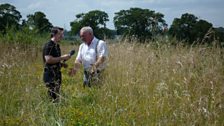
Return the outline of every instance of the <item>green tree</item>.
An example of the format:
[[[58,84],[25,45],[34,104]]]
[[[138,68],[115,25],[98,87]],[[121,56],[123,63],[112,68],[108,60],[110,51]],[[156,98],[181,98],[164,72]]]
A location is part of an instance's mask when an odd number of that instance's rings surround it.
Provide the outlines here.
[[[26,25],[31,29],[41,34],[42,33],[49,32],[52,27],[52,25],[46,17],[46,16],[43,12],[37,11],[39,12],[35,12],[33,15],[31,14],[26,17],[28,18],[26,23],[25,24]],[[24,21],[23,24],[24,25]]]
[[[125,35],[123,36],[133,37],[133,36],[139,39],[140,39],[141,42],[143,42],[147,39],[149,39],[159,34],[163,31],[163,27],[167,25],[164,19],[164,15],[160,13],[155,13],[157,12],[147,9],[135,8],[131,8],[128,10],[122,10],[116,13],[115,12],[114,22],[116,30],[119,35]]]
[[[220,42],[223,42],[221,43],[222,45],[220,46],[224,47],[224,28],[222,27],[218,27],[220,28],[215,28],[215,35]]]
[[[194,37],[193,39],[192,37],[193,40],[202,41],[202,39],[203,39],[205,35],[212,26],[212,24],[204,20],[199,20],[198,22],[197,20],[197,24],[196,22],[194,29],[193,27],[192,34],[196,35]]]
[[[97,10],[92,10],[94,11],[90,11],[87,13],[81,13],[76,15],[76,19],[72,22],[70,22],[71,29],[71,33],[74,34],[79,34],[79,29],[80,31],[81,27],[85,26],[89,26],[93,28],[94,32],[94,33],[97,37],[102,38],[108,35],[105,33],[109,33],[104,31],[109,29],[106,29],[106,22],[109,21],[108,16],[109,15],[105,12]]]
[[[0,32],[4,32],[2,33],[6,32],[6,28],[14,28],[18,29],[19,27],[19,22],[22,17],[19,11],[18,12],[14,6],[7,3],[5,4],[0,4]]]
[[[169,30],[169,33],[173,36],[180,40],[184,40],[190,43],[190,44],[194,42],[195,41],[200,41],[202,40],[204,36],[212,26],[212,24],[204,20],[198,20],[198,17],[197,17],[192,14],[191,14],[186,13],[182,15],[181,18],[175,18]]]

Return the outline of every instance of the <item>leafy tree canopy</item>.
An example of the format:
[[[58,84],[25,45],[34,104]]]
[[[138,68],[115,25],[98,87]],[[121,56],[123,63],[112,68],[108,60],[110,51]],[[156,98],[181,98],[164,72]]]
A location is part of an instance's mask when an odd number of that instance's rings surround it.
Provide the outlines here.
[[[5,4],[0,4],[0,31],[4,33],[7,27],[10,28],[15,27],[17,30],[19,27],[19,22],[22,17],[19,11],[18,12],[14,6],[7,3]]]
[[[100,38],[102,38],[109,32],[105,32],[105,30],[108,31],[108,29],[106,27],[106,22],[109,21],[108,16],[108,14],[106,12],[98,10],[92,10],[94,11],[90,11],[87,13],[81,13],[76,15],[76,17],[75,21],[74,21],[70,23],[71,29],[71,33],[75,34],[79,34],[79,30],[84,26],[89,26],[93,28],[94,32],[95,35]]]
[[[153,37],[158,34],[162,33],[164,26],[168,26],[167,25],[164,19],[163,20],[164,16],[162,13],[156,13],[155,11],[147,9],[135,8],[131,8],[128,10],[122,10],[116,13],[115,14],[114,21],[115,27],[117,30],[118,34],[126,36],[133,37],[133,36],[141,40],[142,43],[143,41],[144,43],[145,39],[149,39]]]
[[[46,17],[46,16],[43,12],[37,11],[39,12],[36,12],[33,14],[28,15],[27,18],[28,18],[26,22],[25,21],[25,25],[26,25],[31,29],[37,32],[38,33],[42,33],[49,32],[52,27],[52,25]],[[24,25],[24,22],[23,23]]]
[[[175,18],[170,28],[169,33],[173,36],[177,37],[180,40],[185,40],[190,43],[192,43],[194,41],[201,41],[210,28],[212,28],[212,24],[204,20],[198,20],[198,17],[197,17],[192,14],[186,13],[182,15],[181,18]]]

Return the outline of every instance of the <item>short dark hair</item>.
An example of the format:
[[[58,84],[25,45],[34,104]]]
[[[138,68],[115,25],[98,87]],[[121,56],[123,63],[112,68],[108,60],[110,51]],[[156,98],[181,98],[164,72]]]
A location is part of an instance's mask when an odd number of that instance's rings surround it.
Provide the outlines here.
[[[51,30],[51,35],[50,33],[51,37],[51,38],[56,35],[59,31],[63,31],[64,29],[60,27],[55,26],[55,28],[54,26]]]

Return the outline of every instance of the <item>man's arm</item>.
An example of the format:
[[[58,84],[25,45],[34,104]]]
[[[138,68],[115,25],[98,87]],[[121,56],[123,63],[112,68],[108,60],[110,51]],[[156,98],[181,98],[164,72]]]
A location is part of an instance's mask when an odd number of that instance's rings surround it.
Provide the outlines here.
[[[69,74],[71,76],[75,75],[79,69],[81,65],[81,62],[79,60],[75,60],[74,67],[70,69]]]
[[[105,42],[100,42],[98,46],[99,46],[99,50],[97,55],[98,55],[97,61],[93,64],[96,68],[100,66],[102,64],[103,64],[106,59],[106,58],[108,55],[108,51],[107,46]]]
[[[54,57],[50,55],[46,55],[44,56],[46,61],[46,63],[50,64],[54,64],[62,61],[63,60],[67,60],[71,58],[72,57],[68,54],[65,54],[65,55],[58,57]]]
[[[104,56],[101,57],[100,56],[94,64],[96,67],[96,68],[100,66],[100,64],[102,64],[106,59],[106,57]]]

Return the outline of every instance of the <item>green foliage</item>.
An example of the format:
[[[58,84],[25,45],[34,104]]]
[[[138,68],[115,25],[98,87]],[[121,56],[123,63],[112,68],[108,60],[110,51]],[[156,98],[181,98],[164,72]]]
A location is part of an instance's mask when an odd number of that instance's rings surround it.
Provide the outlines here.
[[[192,14],[191,14],[186,13],[182,15],[181,18],[175,18],[170,28],[169,33],[173,36],[177,37],[180,40],[184,40],[190,43],[190,44],[194,42],[194,41],[201,42],[206,34],[209,30],[211,27],[212,29],[212,24],[204,20],[199,20],[198,22],[198,18]]]
[[[218,39],[221,43],[222,41],[221,45],[222,44],[221,46],[224,47],[224,28],[222,27],[218,27],[220,28],[215,28],[215,34],[217,37],[217,41]]]
[[[0,4],[0,32],[4,33],[6,32],[6,28],[10,28],[13,27],[17,29],[19,28],[19,22],[21,17],[22,17],[19,11],[16,10],[16,6],[15,8],[14,6],[7,3],[5,4]]]
[[[20,30],[19,31],[12,27],[13,28],[6,28],[6,33],[4,34],[0,34],[0,43],[10,43],[19,44],[27,46],[36,45],[40,46],[42,43],[47,41],[48,38],[49,40],[49,35],[47,34],[41,34],[43,35],[38,34],[31,30],[27,27],[25,27]]]
[[[120,35],[122,35],[130,37],[135,37],[141,41],[139,42],[145,42],[146,39],[149,39],[153,37],[158,34],[162,33],[163,29],[163,28],[166,24],[164,19],[164,15],[160,13],[154,13],[156,12],[148,9],[135,8],[131,8],[128,10],[122,10],[116,13],[115,14],[114,20],[115,28],[117,29],[117,33]]]
[[[195,36],[194,35],[195,39],[197,39],[195,38],[199,39],[200,42],[204,37],[204,36],[212,26],[212,24],[207,22],[208,21],[202,20],[200,19],[195,25],[195,27],[193,33]]]
[[[26,17],[28,18],[26,22],[23,22],[23,26],[24,25],[28,27],[37,33],[42,34],[47,32],[48,33],[49,33],[51,28],[53,27],[52,25],[46,17],[46,16],[43,12],[37,11],[39,12],[35,12],[33,15],[31,14]]]
[[[106,12],[97,10],[92,10],[94,11],[89,11],[88,13],[84,13],[78,14],[76,16],[76,20],[70,23],[71,28],[71,32],[76,35],[79,34],[79,30],[84,26],[88,26],[92,27],[94,31],[94,35],[98,37],[99,38],[103,39],[105,35],[106,36],[110,36],[110,34],[109,29],[106,28],[106,22],[109,21],[108,16],[108,14]],[[107,35],[108,33],[109,35]]]

